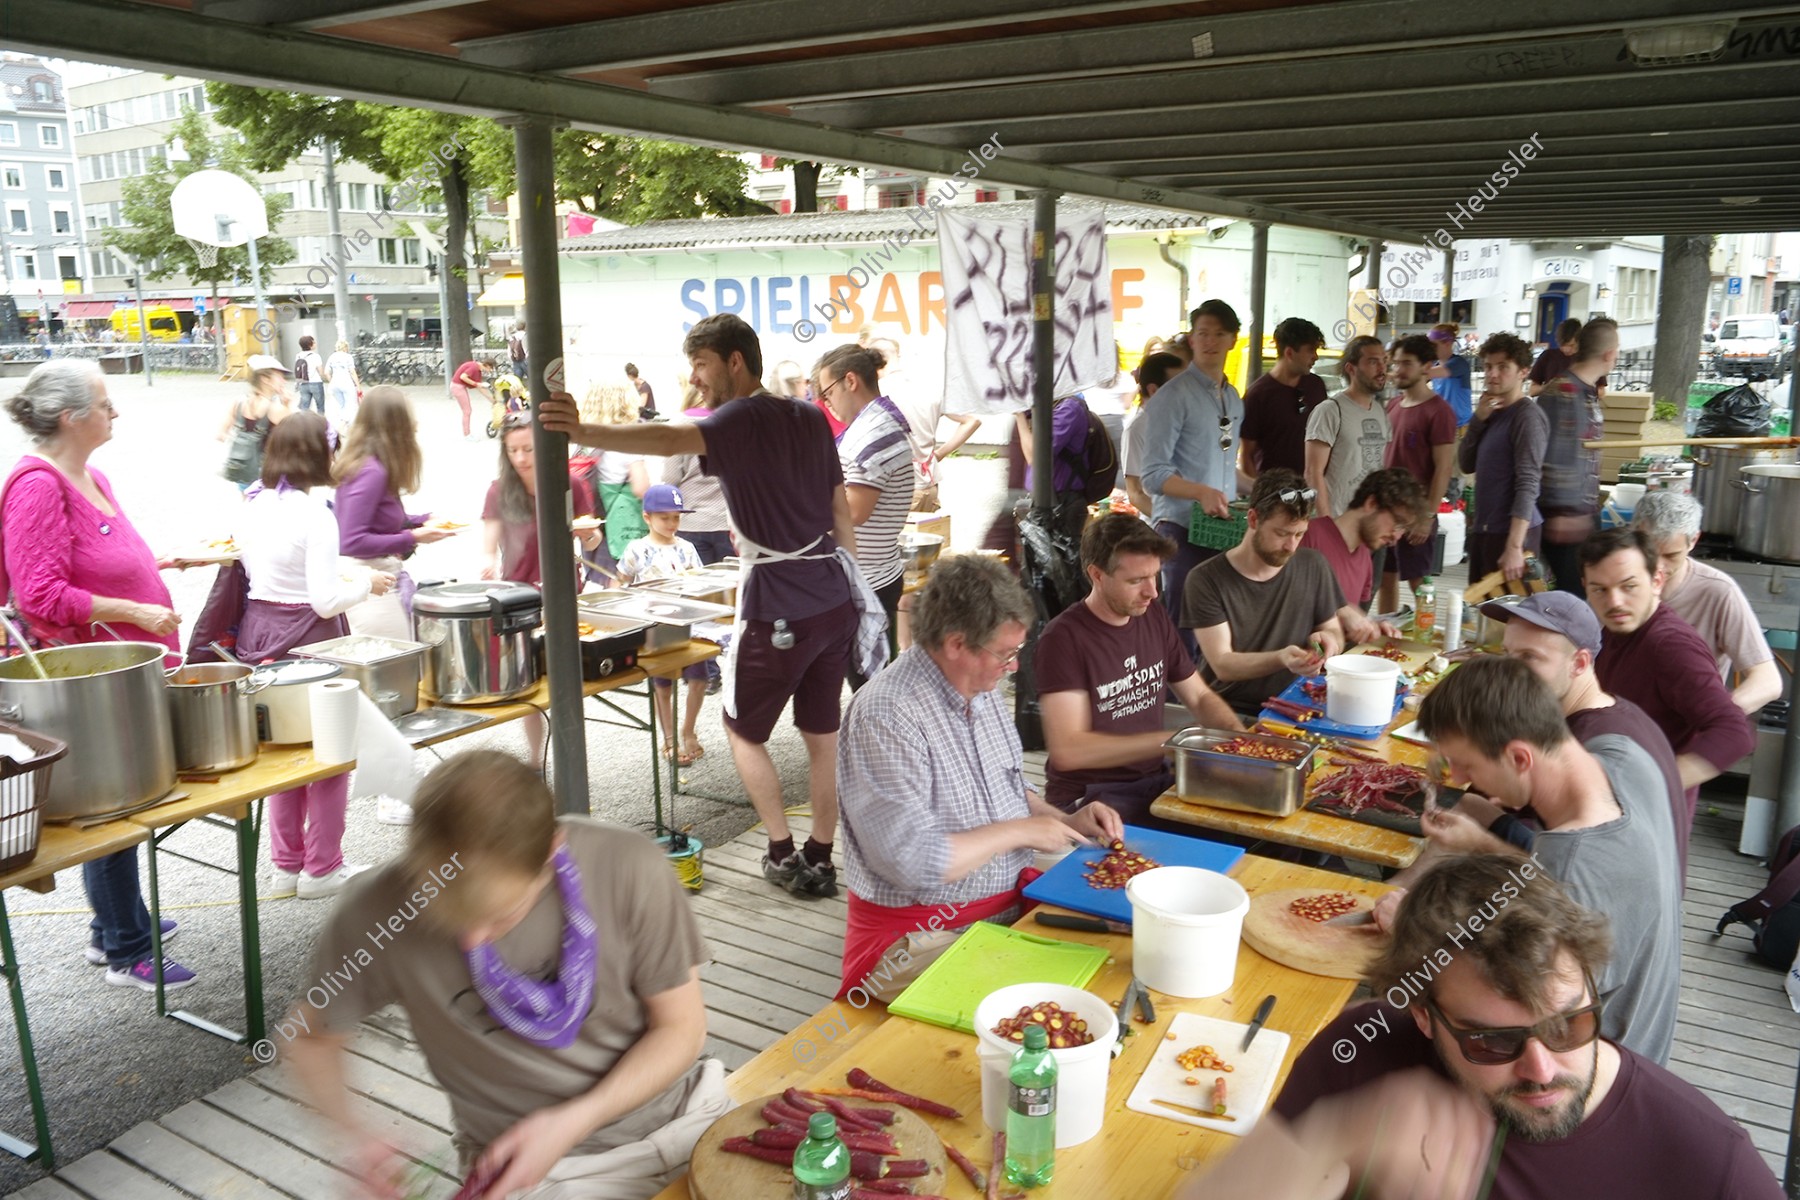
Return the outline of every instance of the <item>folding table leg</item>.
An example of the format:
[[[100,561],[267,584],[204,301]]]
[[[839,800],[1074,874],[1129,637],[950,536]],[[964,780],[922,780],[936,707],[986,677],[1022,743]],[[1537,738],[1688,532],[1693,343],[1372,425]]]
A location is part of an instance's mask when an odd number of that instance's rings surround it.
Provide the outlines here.
[[[259,799],[246,812],[244,817],[236,821],[239,898],[246,1006],[246,1043],[254,1046],[266,1037],[259,918],[256,890],[256,873],[261,816],[263,801]]]
[[[22,1063],[25,1073],[37,1140],[35,1146],[0,1130],[0,1149],[27,1161],[39,1159],[46,1168],[55,1168],[47,1113],[30,1032],[20,972],[10,930],[10,922],[5,905],[4,892],[0,890],[0,973],[5,975],[14,1015]]]

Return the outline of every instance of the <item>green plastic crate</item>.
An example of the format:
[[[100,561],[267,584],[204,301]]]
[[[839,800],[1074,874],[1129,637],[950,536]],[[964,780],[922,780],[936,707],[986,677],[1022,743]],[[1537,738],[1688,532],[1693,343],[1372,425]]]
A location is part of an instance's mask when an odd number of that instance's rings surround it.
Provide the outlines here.
[[[1689,384],[1687,396],[1687,408],[1701,408],[1714,396],[1737,386],[1734,382],[1695,381]]]
[[[1219,518],[1206,514],[1198,503],[1194,504],[1191,511],[1189,538],[1191,544],[1217,550],[1231,549],[1242,541],[1248,529],[1248,502],[1236,501],[1230,504],[1231,517]]]

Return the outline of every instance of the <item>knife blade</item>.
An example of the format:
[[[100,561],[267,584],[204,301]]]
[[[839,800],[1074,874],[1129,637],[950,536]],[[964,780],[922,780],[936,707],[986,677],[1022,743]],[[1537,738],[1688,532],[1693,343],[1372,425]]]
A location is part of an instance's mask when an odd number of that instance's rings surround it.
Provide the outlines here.
[[[1273,993],[1264,998],[1255,1013],[1249,1025],[1246,1035],[1240,1048],[1240,1052],[1247,1052],[1256,1035],[1263,1027],[1276,1004],[1276,997]]]
[[[1089,932],[1128,934],[1132,931],[1130,924],[1087,917],[1050,913],[1033,913],[1036,923],[1050,927]]]
[[[1142,986],[1134,977],[1128,985],[1117,1007],[1116,1016],[1118,1029],[1115,1042],[1110,1055],[1115,1058],[1122,1054],[1124,1039],[1131,1031],[1129,1020],[1129,1014],[1132,1002],[1137,992]]]
[[[1152,1103],[1177,1111],[1212,1120],[1235,1121],[1235,1117],[1216,1113],[1210,1109],[1205,1109],[1164,1100],[1154,1097]]]
[[[1348,912],[1326,920],[1324,924],[1330,926],[1359,926],[1371,923],[1373,919],[1372,909]]]

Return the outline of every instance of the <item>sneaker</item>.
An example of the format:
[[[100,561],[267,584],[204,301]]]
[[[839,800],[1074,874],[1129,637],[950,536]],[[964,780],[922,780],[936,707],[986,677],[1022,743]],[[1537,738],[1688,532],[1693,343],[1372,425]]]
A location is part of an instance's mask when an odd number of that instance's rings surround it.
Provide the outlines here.
[[[407,802],[395,797],[383,795],[378,797],[376,818],[379,823],[400,826],[409,826],[413,820],[413,810]]]
[[[87,962],[96,966],[107,966],[107,957],[100,942],[94,941],[89,944],[84,953]],[[160,921],[162,940],[165,944],[176,936],[178,923],[173,919],[163,917]]]
[[[297,883],[296,894],[301,899],[307,900],[328,898],[337,894],[352,877],[369,869],[365,866],[345,864],[330,874],[317,877],[303,872]]]
[[[796,851],[777,865],[765,853],[762,865],[765,879],[793,895],[803,898],[826,898],[837,894],[835,869],[829,864],[817,867],[806,861],[801,853]]]
[[[154,965],[148,958],[128,968],[109,968],[104,980],[108,985],[137,987],[142,990],[154,991],[156,986]],[[171,959],[164,957],[162,966],[165,990],[177,990],[194,982],[197,974]]]
[[[272,899],[289,898],[296,895],[299,873],[275,869],[272,873],[272,883],[268,898]]]
[[[817,866],[802,857],[800,877],[798,881],[799,887],[795,894],[813,898],[828,898],[836,896],[838,892],[835,867],[829,862]]]

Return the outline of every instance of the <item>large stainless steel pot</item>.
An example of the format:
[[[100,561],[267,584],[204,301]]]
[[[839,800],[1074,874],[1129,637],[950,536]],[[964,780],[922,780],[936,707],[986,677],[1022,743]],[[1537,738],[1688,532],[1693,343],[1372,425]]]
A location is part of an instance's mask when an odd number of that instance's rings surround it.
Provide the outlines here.
[[[71,750],[51,774],[44,819],[62,821],[113,816],[142,808],[166,795],[176,784],[176,760],[162,663],[168,648],[156,643],[108,642],[54,648],[36,653],[37,660],[51,678],[41,680],[25,657],[0,661],[0,716],[66,742]]]
[[[427,645],[422,684],[425,695],[443,704],[483,704],[511,699],[532,690],[539,678],[531,634],[541,622],[542,597],[537,587],[517,582],[448,583],[419,589],[413,599],[414,639]]]
[[[1695,449],[1695,465],[1692,488],[1693,494],[1703,507],[1701,533],[1734,536],[1745,491],[1741,486],[1740,472],[1743,467],[1780,461],[1782,451],[1753,447],[1700,447]]]
[[[231,771],[254,761],[259,753],[252,693],[260,689],[260,684],[251,683],[252,667],[235,663],[188,664],[169,674],[166,691],[178,771]]]
[[[1800,465],[1775,463],[1753,465],[1740,469],[1742,500],[1735,531],[1735,542],[1737,550],[1759,557],[1786,563],[1800,564]]]

